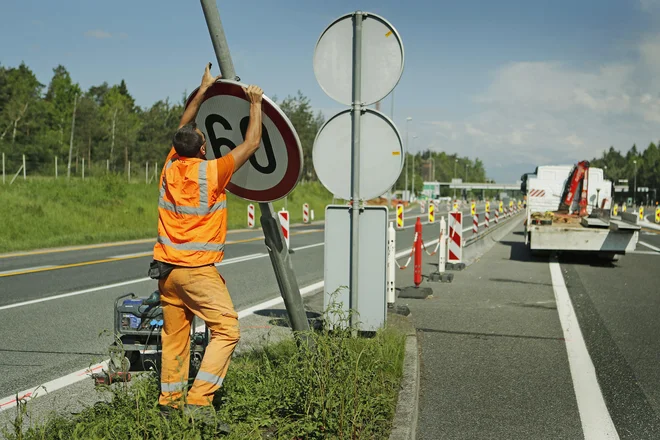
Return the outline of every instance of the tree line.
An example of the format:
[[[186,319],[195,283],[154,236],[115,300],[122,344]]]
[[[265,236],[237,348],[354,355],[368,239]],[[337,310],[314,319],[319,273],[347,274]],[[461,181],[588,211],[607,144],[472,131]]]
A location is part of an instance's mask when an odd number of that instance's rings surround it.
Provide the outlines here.
[[[651,197],[657,199],[657,194],[653,194],[653,189],[660,190],[660,141],[658,144],[651,142],[641,153],[635,144],[624,155],[612,146],[607,150],[603,151],[602,156],[594,159],[590,162],[592,166],[604,169],[605,177],[617,184],[622,180],[628,180],[631,196],[634,191],[635,175],[637,188],[644,187],[648,187]],[[646,193],[642,193],[638,191],[636,203],[646,200]]]
[[[171,138],[178,125],[184,107],[186,96],[184,91],[180,101],[160,100],[149,107],[137,106],[124,80],[114,86],[105,82],[83,90],[62,64],[54,68],[52,77],[47,85],[41,84],[32,70],[22,62],[18,67],[7,67],[0,65],[0,152],[5,154],[7,162],[16,168],[25,154],[31,173],[53,174],[54,157],[60,158],[60,166],[66,166],[71,149],[73,171],[78,174],[78,166],[82,159],[86,159],[88,171],[91,163],[104,168],[108,163],[111,172],[126,172],[130,162],[139,163],[163,161],[171,145]],[[314,139],[324,120],[320,113],[314,113],[308,98],[300,92],[295,96],[289,96],[278,103],[298,132],[304,153],[303,180],[316,180],[312,162],[312,148]]]

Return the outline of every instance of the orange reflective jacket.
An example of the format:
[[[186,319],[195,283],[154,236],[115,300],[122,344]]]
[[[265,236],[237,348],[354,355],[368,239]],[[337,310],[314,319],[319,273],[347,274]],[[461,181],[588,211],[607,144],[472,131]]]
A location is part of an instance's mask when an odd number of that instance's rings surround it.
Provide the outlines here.
[[[225,188],[231,178],[234,168],[233,156],[229,155],[215,160],[205,160],[197,158],[180,158],[171,153],[161,175],[161,185],[158,209],[159,214],[157,243],[154,248],[154,259],[179,266],[194,267],[216,263],[223,259],[227,225],[226,195]]]

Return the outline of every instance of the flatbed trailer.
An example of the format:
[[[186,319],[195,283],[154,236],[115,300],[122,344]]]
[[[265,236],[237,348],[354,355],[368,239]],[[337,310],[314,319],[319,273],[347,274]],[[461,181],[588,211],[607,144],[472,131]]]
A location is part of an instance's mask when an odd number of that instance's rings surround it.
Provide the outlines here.
[[[566,222],[554,220],[550,223],[542,224],[533,220],[531,210],[528,209],[526,227],[526,242],[532,252],[555,251],[585,252],[598,254],[600,257],[613,260],[626,253],[635,249],[641,227],[637,223],[637,216],[633,213],[622,213],[622,217],[612,217],[608,219],[584,217],[574,222]]]

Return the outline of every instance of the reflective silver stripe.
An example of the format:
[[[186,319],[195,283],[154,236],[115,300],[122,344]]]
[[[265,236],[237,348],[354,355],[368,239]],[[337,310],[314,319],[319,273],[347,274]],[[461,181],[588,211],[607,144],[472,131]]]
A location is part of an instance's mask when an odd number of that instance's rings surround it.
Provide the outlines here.
[[[159,208],[179,214],[203,216],[226,208],[226,200],[219,201],[209,208],[208,203],[208,191],[207,170],[208,162],[205,161],[200,163],[199,167],[198,182],[200,194],[199,198],[200,202],[199,207],[179,206],[171,202],[165,201],[166,181],[164,176],[160,191],[159,200]],[[171,160],[166,166],[167,170],[175,160]]]
[[[207,382],[212,384],[215,385],[221,386],[223,382],[224,378],[217,376],[207,372],[199,371],[196,376],[196,380],[199,380]]]
[[[193,242],[178,243],[174,243],[166,237],[162,236],[158,236],[158,243],[166,245],[178,250],[193,251],[207,251],[220,252],[224,250],[224,243]]]
[[[221,201],[215,204],[211,208],[205,207],[198,207],[178,206],[170,202],[165,201],[162,195],[159,201],[159,208],[179,214],[196,215],[201,216],[218,211],[218,210],[226,208],[226,201]]]
[[[171,392],[182,391],[183,389],[187,384],[187,382],[166,383],[162,382],[161,383],[161,391],[164,392]]]
[[[208,209],[208,192],[207,171],[208,161],[202,161],[199,165],[198,174],[199,196],[199,207]]]

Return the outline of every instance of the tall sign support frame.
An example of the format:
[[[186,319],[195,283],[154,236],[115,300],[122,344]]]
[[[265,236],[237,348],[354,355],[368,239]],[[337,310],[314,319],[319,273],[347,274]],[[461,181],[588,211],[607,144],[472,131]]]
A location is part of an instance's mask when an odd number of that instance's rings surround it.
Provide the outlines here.
[[[351,251],[350,258],[350,284],[349,289],[350,295],[349,300],[351,310],[359,310],[358,303],[358,283],[359,275],[358,271],[359,253],[359,216],[360,212],[359,183],[361,113],[365,110],[361,99],[361,89],[362,73],[361,69],[362,55],[362,22],[365,16],[361,11],[357,11],[353,16],[353,55],[352,102],[351,114],[352,122],[352,134],[351,149],[352,153],[351,170],[351,200],[350,247]],[[355,314],[351,314],[351,327],[356,328]]]
[[[274,215],[274,211],[271,203],[258,203],[261,214],[260,219],[265,241],[281,294],[294,332],[309,331],[309,324],[304,307],[297,280],[294,273],[290,255],[283,238],[280,226]],[[217,6],[216,0],[200,0],[203,11],[221,73],[225,79],[240,80],[236,74]]]

